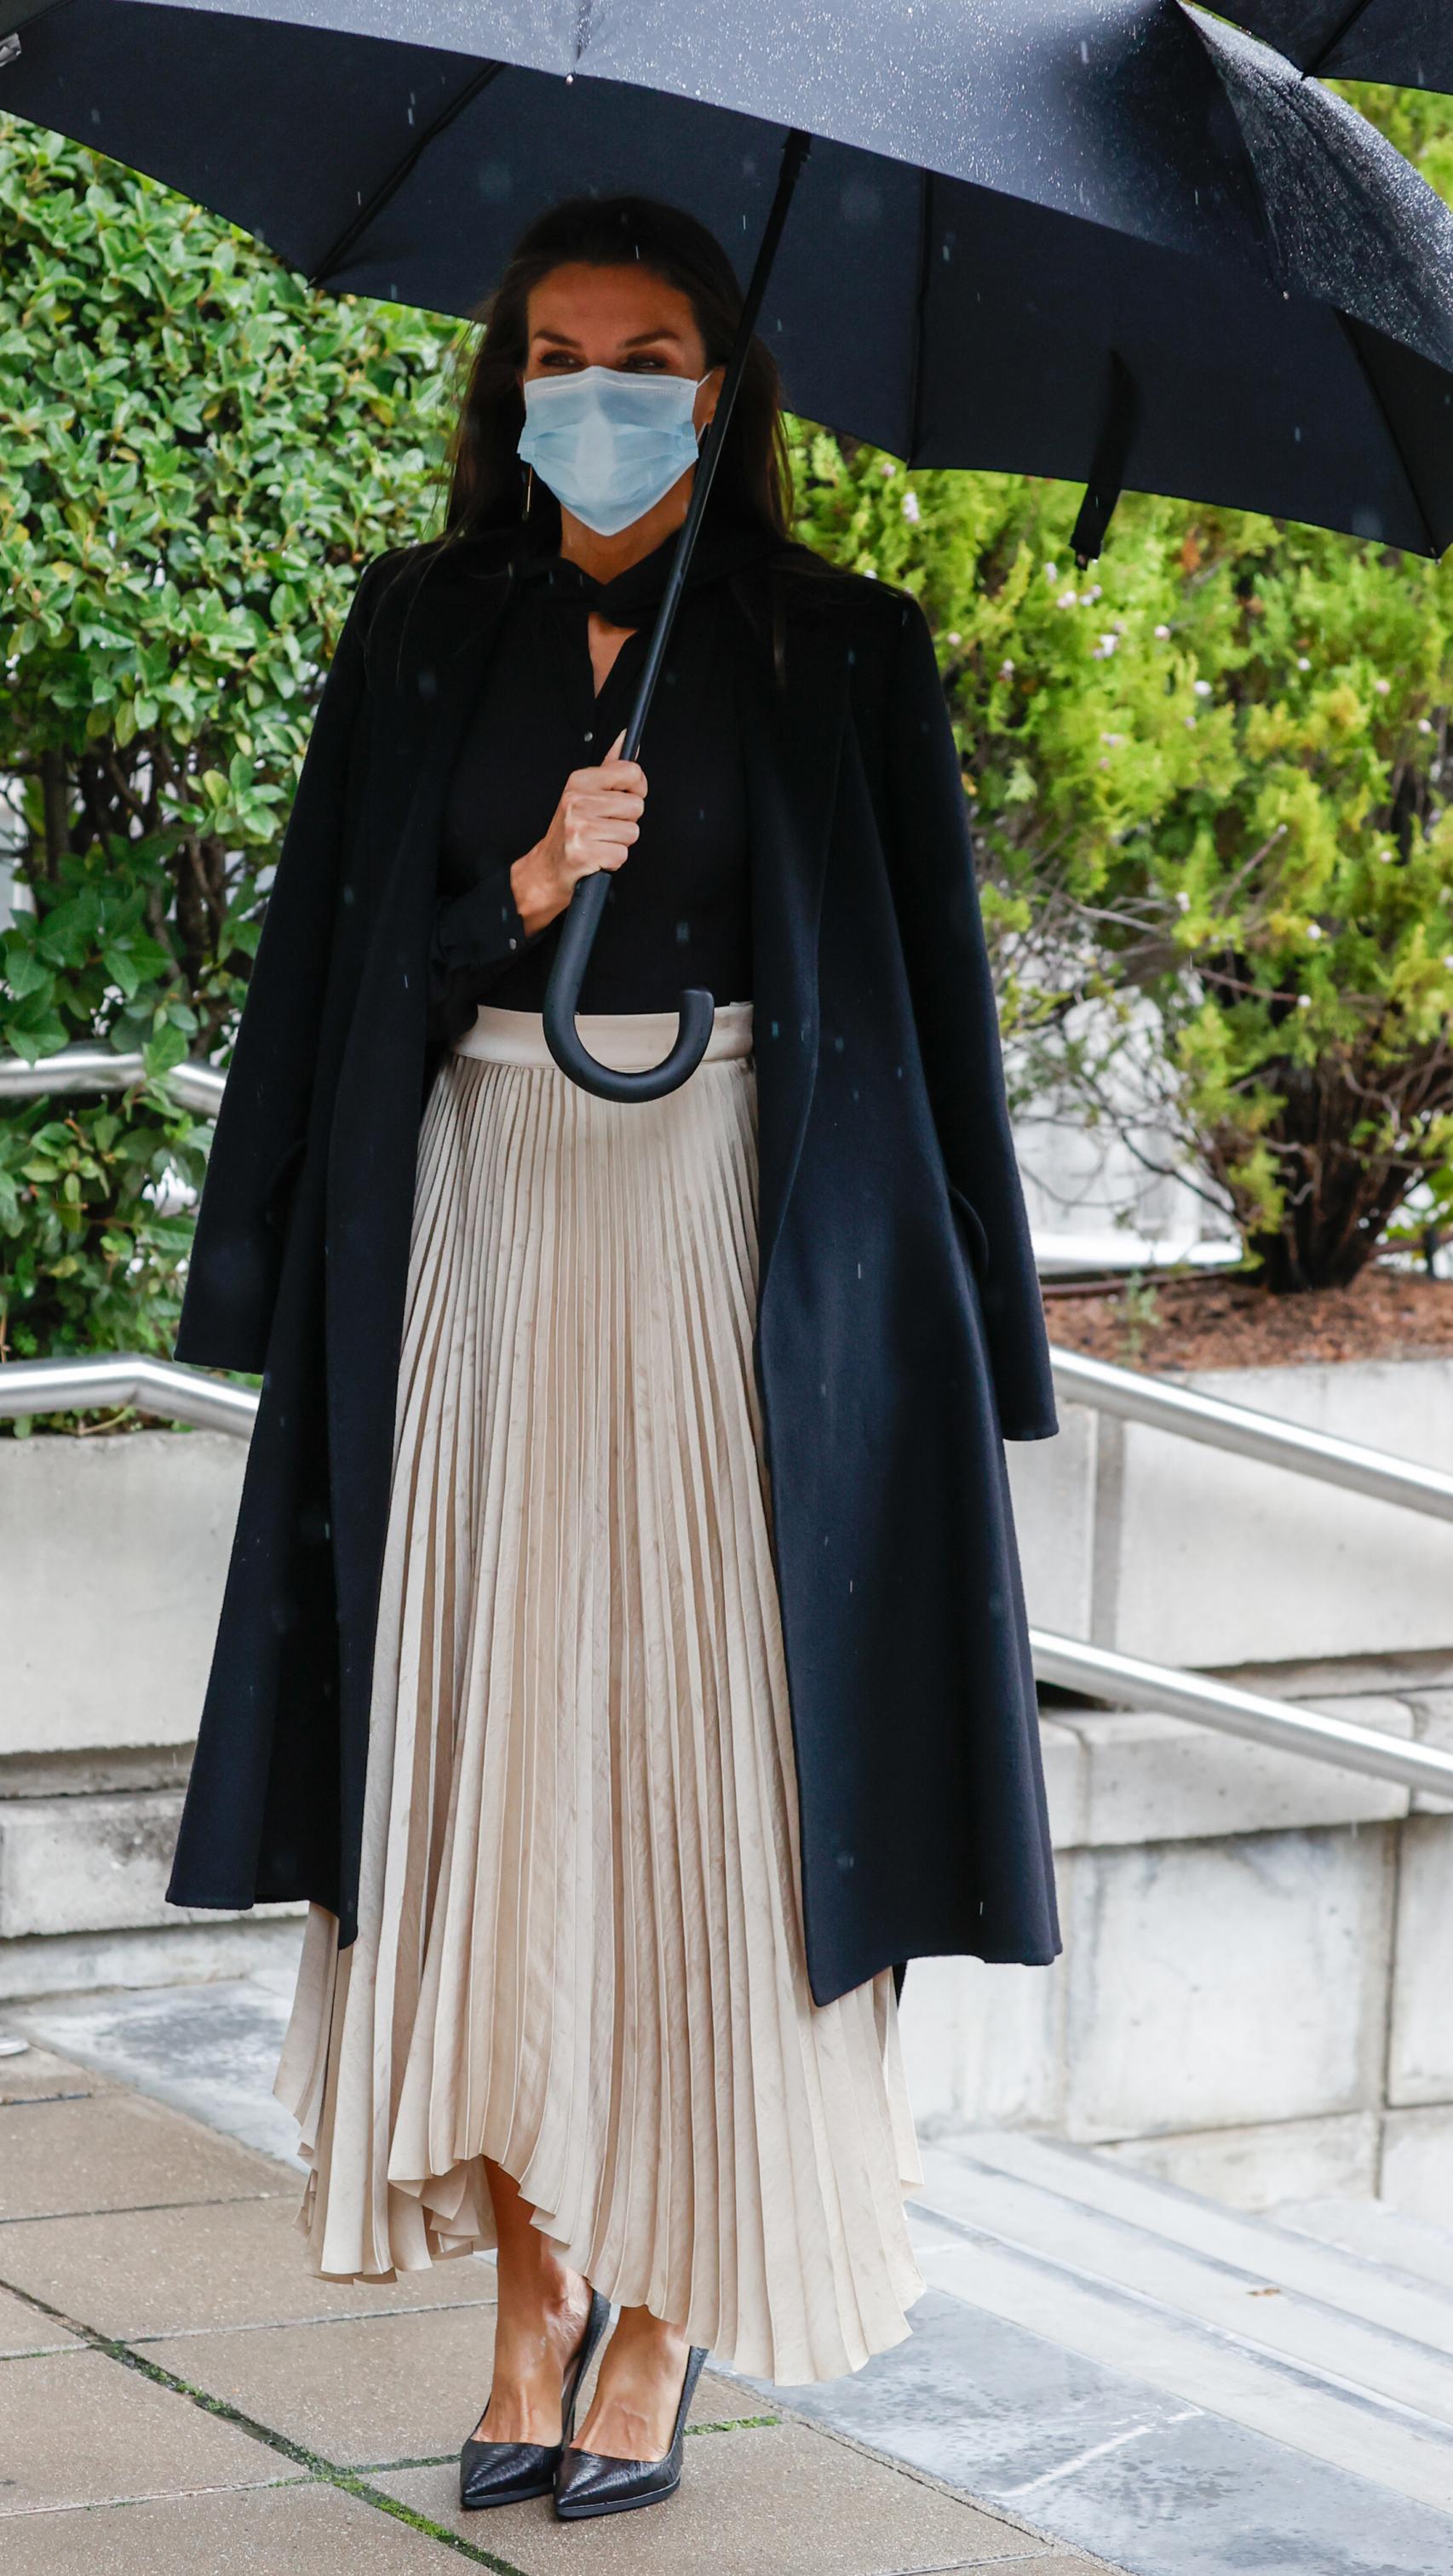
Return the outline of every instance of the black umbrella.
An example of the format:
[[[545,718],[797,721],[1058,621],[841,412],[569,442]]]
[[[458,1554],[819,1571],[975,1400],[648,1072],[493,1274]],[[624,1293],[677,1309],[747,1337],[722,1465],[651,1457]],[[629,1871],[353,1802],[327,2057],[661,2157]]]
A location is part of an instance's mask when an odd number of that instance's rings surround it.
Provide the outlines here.
[[[754,266],[747,304],[779,358],[793,408],[919,465],[993,467],[1090,481],[1074,542],[1082,560],[1097,550],[1120,484],[1306,519],[1436,556],[1453,533],[1453,217],[1366,122],[1265,47],[1174,0],[796,0],[520,0],[410,0],[408,43],[390,39],[391,0],[270,0],[267,19],[230,0],[0,0],[0,28],[28,7],[0,103],[155,175],[255,232],[315,283],[459,313],[471,310],[526,220],[574,190],[640,190],[689,208]],[[576,888],[546,997],[546,1029],[555,1058],[585,1087],[621,1099],[657,1096],[694,1069],[711,1022],[711,996],[686,993],[680,1036],[664,1065],[632,1077],[595,1065],[580,1045],[573,1016],[608,877]],[[703,455],[624,749],[635,754],[735,386],[740,342]]]
[[[1289,57],[1303,72],[1319,76],[1383,82],[1436,90],[1453,89],[1453,14],[1446,0],[1218,0],[1220,13]]]

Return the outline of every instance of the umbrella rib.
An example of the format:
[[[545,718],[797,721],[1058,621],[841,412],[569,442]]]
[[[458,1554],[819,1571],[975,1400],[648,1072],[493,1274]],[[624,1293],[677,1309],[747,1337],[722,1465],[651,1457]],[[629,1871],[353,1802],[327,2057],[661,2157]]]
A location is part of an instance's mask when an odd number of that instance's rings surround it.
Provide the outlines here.
[[[364,231],[394,198],[431,144],[506,67],[498,61],[489,61],[438,114],[380,183],[366,204],[361,206],[308,277],[310,286],[323,287]]]
[[[906,461],[911,470],[916,460],[921,429],[923,352],[930,271],[930,245],[932,236],[933,174],[925,165],[920,172],[920,249],[914,311],[914,341]]]
[[[1329,59],[1352,31],[1358,21],[1365,13],[1369,0],[1352,0],[1352,4],[1344,13],[1331,34],[1318,46],[1315,60],[1304,67],[1304,76],[1320,77],[1320,66]]]
[[[1428,557],[1435,562],[1439,560],[1441,553],[1422,495],[1382,393],[1360,347],[1349,317],[1339,306],[1331,308],[1376,407],[1423,526]]]

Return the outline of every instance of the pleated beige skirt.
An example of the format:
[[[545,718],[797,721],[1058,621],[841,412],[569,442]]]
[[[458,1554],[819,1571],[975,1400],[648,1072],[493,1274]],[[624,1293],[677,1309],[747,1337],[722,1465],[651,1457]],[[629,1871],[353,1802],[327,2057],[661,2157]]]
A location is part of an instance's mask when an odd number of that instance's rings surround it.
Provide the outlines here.
[[[684,1087],[653,1104],[610,1104],[573,1086],[548,1057],[539,1016],[484,1007],[440,1067],[421,1123],[391,1498],[377,1632],[357,1943],[339,1953],[335,1917],[313,1908],[276,2090],[298,2117],[309,2175],[300,2217],[314,2270],[329,2277],[382,2279],[497,2242],[484,2158],[511,2174],[565,2260],[620,2305],[643,2305],[737,2368],[790,2385],[839,2375],[903,2339],[922,2280],[907,2236],[903,2193],[923,2180],[904,2080],[890,1970],[823,2008],[810,1999],[801,1920],[797,1792],[752,1349],[756,1294],[756,1097],[750,1002],[719,1007],[706,1059]],[[582,1017],[591,1051],[625,1067],[658,1061],[677,1025],[671,1013]]]

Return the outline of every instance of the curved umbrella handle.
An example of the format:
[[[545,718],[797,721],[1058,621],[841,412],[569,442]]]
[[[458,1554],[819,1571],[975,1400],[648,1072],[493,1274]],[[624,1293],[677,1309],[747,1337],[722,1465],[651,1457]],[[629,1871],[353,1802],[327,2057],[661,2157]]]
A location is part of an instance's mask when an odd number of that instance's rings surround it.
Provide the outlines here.
[[[560,938],[544,997],[543,1030],[552,1058],[579,1088],[617,1102],[661,1097],[683,1084],[701,1062],[714,1025],[715,997],[703,988],[687,988],[680,993],[678,1037],[667,1056],[656,1067],[629,1073],[601,1064],[583,1045],[574,1022],[585,972],[609,888],[609,872],[598,870],[577,882],[561,924]],[[621,747],[621,758],[637,760],[649,709],[749,349],[767,279],[798,175],[808,154],[810,137],[794,128],[785,139],[777,187],[757,254],[713,421],[704,432],[689,504],[678,537],[636,698]]]
[[[663,1061],[645,1071],[627,1072],[601,1063],[585,1048],[575,1025],[575,1011],[586,965],[611,879],[607,871],[599,870],[578,882],[563,921],[559,945],[548,982],[543,1015],[545,1040],[556,1063],[578,1086],[604,1099],[639,1102],[660,1097],[683,1085],[701,1061],[714,1026],[714,995],[701,988],[686,988],[680,995],[680,1025],[675,1043]]]

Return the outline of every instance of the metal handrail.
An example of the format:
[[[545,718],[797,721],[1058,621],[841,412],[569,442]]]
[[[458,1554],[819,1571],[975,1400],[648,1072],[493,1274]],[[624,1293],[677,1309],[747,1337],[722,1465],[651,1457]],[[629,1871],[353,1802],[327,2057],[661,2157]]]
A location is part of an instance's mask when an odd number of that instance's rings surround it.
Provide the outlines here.
[[[1351,1490],[1368,1497],[1453,1521],[1453,1476],[1326,1433],[1295,1425],[1253,1409],[1057,1347],[1050,1353],[1056,1392],[1066,1400]]]
[[[1181,1386],[1054,1346],[1050,1357],[1056,1391],[1064,1400],[1188,1439],[1445,1520],[1453,1520],[1453,1475]],[[81,1042],[33,1063],[0,1055],[0,1099],[131,1088],[146,1079],[141,1053],[120,1054],[99,1042]],[[215,1116],[227,1075],[204,1061],[191,1058],[170,1069],[162,1079],[182,1104]],[[0,1398],[0,1412],[33,1409]],[[0,1390],[8,1371],[0,1364]],[[125,1365],[102,1360],[96,1366]]]
[[[11,1418],[77,1409],[90,1410],[123,1405],[164,1419],[248,1438],[254,1425],[259,1400],[256,1392],[173,1361],[138,1353],[112,1353],[13,1361],[0,1364],[0,1416]]]
[[[1193,1674],[1045,1631],[1030,1630],[1034,1669],[1040,1680],[1182,1717],[1241,1737],[1453,1800],[1453,1755]],[[1051,1353],[1056,1392],[1065,1400],[1441,1518],[1453,1520],[1453,1475],[1057,1347]],[[218,1377],[144,1354],[125,1353],[0,1363],[0,1416],[116,1405],[246,1439],[255,1421],[259,1397]],[[126,1087],[145,1078],[142,1057],[78,1044],[35,1064],[0,1057],[0,1097]],[[188,1104],[214,1114],[226,1079],[216,1068],[194,1061],[175,1066],[163,1079]]]
[[[1245,1691],[1225,1683],[1033,1628],[1030,1640],[1036,1678],[1103,1698],[1180,1716],[1206,1726],[1358,1773],[1379,1777],[1453,1802],[1453,1754]],[[0,1414],[13,1416],[113,1404],[246,1439],[251,1433],[258,1406],[258,1394],[181,1364],[134,1353],[13,1362],[0,1366]]]
[[[1100,1361],[1056,1345],[1050,1351],[1055,1388],[1064,1400],[1309,1477],[1435,1517],[1453,1520],[1453,1475],[1179,1385]],[[21,1058],[0,1056],[0,1099],[130,1088],[146,1079],[140,1053],[119,1054],[100,1043],[77,1043],[32,1065]],[[214,1116],[225,1088],[225,1072],[193,1058],[174,1066],[162,1079],[184,1105]]]
[[[101,1042],[79,1042],[33,1063],[14,1055],[0,1054],[0,1100],[130,1089],[147,1081],[144,1059],[140,1051],[120,1053]],[[215,1117],[225,1085],[226,1073],[200,1059],[186,1059],[159,1078],[182,1105]]]
[[[1035,1674],[1040,1680],[1085,1692],[1089,1696],[1179,1716],[1224,1732],[1453,1801],[1453,1754],[1316,1711],[1286,1704],[1219,1681],[1032,1628],[1030,1638]]]

